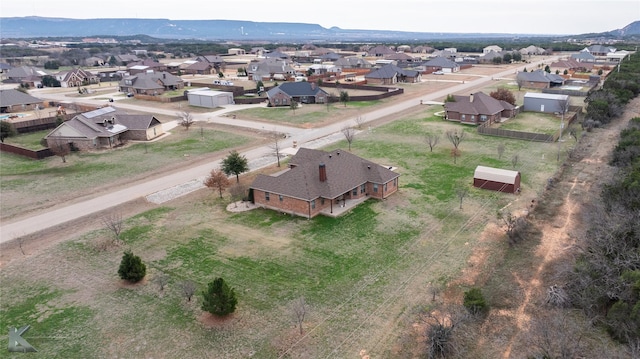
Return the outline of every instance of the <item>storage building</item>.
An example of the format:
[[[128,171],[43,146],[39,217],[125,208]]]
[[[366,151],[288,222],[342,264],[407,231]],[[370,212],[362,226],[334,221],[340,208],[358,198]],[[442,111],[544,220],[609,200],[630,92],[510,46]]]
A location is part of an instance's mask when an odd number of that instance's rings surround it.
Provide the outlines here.
[[[189,105],[210,108],[214,108],[231,104],[234,104],[233,96],[232,92],[219,91],[209,90],[205,90],[189,91],[187,94]]]
[[[477,166],[474,175],[474,187],[509,193],[515,193],[519,191],[521,178],[520,172],[516,171],[495,168],[482,166]]]
[[[568,110],[566,106],[569,100],[569,96],[560,94],[536,93],[527,92],[524,97],[524,106],[523,104],[524,111],[528,111],[550,113],[563,113],[563,107]]]

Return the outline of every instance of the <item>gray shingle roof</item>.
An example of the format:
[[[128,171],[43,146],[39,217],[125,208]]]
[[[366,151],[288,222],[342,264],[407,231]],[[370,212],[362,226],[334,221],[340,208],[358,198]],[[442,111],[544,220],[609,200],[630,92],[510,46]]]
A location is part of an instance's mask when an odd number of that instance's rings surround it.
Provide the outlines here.
[[[123,84],[125,80],[132,80],[132,87],[134,88],[147,90],[150,89],[162,89],[167,86],[174,86],[184,81],[180,78],[175,76],[167,72],[155,72],[153,73],[142,73],[127,77],[122,80],[121,84]]]
[[[460,66],[453,61],[452,61],[443,57],[436,57],[424,63],[423,65],[429,67],[453,68],[456,68]]]
[[[471,103],[471,96],[454,96],[456,102],[445,102],[445,109],[448,111],[456,112],[464,114],[483,115],[494,115],[506,110],[511,110],[515,108],[514,106],[504,101],[497,100],[481,92],[473,93],[473,99]]]
[[[307,96],[316,96],[319,92],[326,92],[320,88],[314,83],[303,81],[301,82],[285,82],[278,86],[267,91],[267,95],[270,97],[281,91],[288,95],[292,97]]]
[[[65,126],[71,127],[88,139],[93,139],[99,137],[111,137],[117,134],[125,132],[128,130],[145,130],[161,123],[152,115],[132,115],[121,112],[112,107],[99,108],[100,109],[80,114],[65,122],[51,132],[44,138],[55,137],[60,127]]]
[[[24,105],[41,103],[44,101],[31,95],[19,91],[14,89],[8,89],[6,90],[0,90],[0,107],[6,107],[18,105]]]
[[[382,166],[342,150],[336,150],[329,152],[305,148],[300,148],[295,156],[291,158],[290,163],[294,167],[276,177],[264,175],[259,175],[250,187],[268,192],[301,199],[309,201],[320,197],[333,199],[367,182],[382,184],[391,181],[400,175]],[[319,176],[319,167],[322,163],[326,167],[326,181],[321,182]]]
[[[392,64],[387,64],[365,75],[365,78],[370,78],[383,79],[392,78],[397,75],[401,75],[409,77],[417,77],[419,73],[418,71],[412,70],[403,69],[399,67]]]

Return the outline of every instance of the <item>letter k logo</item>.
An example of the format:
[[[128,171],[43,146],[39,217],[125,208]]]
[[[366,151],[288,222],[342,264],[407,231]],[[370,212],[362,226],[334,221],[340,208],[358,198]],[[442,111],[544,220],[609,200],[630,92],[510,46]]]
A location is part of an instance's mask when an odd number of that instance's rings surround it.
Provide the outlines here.
[[[15,327],[9,329],[9,341],[8,348],[9,352],[37,352],[37,350],[26,341],[22,336],[26,332],[30,329],[30,325],[26,325],[17,330]]]

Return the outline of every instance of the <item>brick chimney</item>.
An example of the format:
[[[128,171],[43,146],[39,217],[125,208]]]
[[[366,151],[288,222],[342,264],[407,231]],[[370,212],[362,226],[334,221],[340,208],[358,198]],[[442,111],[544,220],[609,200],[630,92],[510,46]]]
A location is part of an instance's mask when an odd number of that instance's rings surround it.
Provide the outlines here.
[[[326,167],[324,163],[321,163],[319,166],[319,178],[320,182],[325,182],[327,179],[326,171]]]

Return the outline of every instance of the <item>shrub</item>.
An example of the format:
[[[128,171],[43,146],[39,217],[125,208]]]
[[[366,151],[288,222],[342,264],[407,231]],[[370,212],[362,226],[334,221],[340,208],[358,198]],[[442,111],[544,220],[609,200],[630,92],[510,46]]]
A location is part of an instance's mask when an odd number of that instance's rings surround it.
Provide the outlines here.
[[[473,314],[477,314],[485,311],[488,307],[481,291],[479,288],[472,288],[464,293],[464,298],[463,305],[469,312]]]
[[[146,274],[146,265],[142,261],[140,257],[136,256],[130,251],[125,251],[118,272],[120,278],[128,281],[133,283],[138,282],[143,279]]]
[[[224,316],[234,312],[237,304],[237,300],[234,289],[228,286],[222,278],[217,278],[208,284],[207,290],[203,291],[203,297],[202,310],[206,311],[217,316]]]

